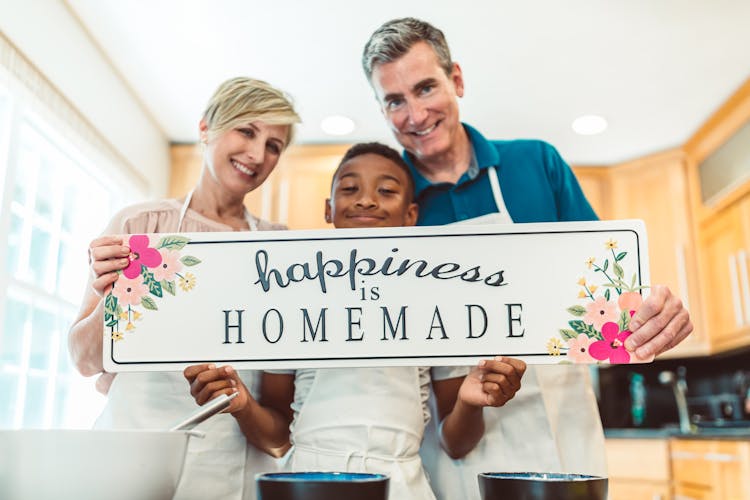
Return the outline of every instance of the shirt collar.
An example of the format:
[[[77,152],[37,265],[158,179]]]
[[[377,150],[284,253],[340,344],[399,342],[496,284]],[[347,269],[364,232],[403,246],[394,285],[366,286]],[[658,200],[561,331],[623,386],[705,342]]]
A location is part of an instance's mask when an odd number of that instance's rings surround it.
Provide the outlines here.
[[[499,160],[499,155],[497,151],[485,137],[475,129],[469,125],[461,122],[468,135],[473,151],[473,161],[479,169],[483,169],[493,166],[498,166]],[[411,154],[404,150],[402,155],[410,169],[415,183],[415,195],[418,196],[425,188],[435,185],[419,172],[416,168]],[[459,180],[460,183],[465,181]]]

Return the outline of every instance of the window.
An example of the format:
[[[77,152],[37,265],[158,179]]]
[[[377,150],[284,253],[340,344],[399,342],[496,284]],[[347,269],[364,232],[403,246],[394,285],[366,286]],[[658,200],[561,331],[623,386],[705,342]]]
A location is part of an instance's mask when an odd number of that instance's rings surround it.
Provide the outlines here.
[[[103,173],[106,169],[98,168],[27,104],[23,95],[12,95],[9,90],[0,86],[0,184],[0,258],[0,358],[0,428],[88,428],[105,401],[94,389],[95,378],[85,379],[72,367],[67,350],[67,331],[77,312],[85,287],[88,270],[86,251],[89,241],[101,232],[115,209],[138,194],[134,187],[109,181]]]

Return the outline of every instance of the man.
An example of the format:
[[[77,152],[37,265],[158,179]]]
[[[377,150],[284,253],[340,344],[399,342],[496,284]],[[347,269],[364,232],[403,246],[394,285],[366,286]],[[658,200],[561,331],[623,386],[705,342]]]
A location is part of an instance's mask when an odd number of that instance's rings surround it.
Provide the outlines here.
[[[407,18],[388,21],[375,31],[364,48],[362,64],[386,120],[401,145],[415,180],[416,200],[420,208],[418,224],[427,225],[467,222],[497,223],[596,220],[596,216],[582,192],[572,172],[553,147],[541,141],[488,141],[477,130],[460,122],[458,100],[464,94],[464,81],[460,66],[452,60],[443,32],[423,21]],[[482,443],[460,463],[451,461],[426,439],[423,451],[425,466],[432,469],[432,479],[438,498],[478,498],[476,473],[490,471],[535,471],[606,475],[603,432],[587,370],[579,366],[551,366],[528,369],[522,390],[505,407],[484,411],[487,431]],[[679,299],[664,286],[655,286],[632,318],[626,348],[642,359],[660,353],[679,343],[693,330],[689,315]]]

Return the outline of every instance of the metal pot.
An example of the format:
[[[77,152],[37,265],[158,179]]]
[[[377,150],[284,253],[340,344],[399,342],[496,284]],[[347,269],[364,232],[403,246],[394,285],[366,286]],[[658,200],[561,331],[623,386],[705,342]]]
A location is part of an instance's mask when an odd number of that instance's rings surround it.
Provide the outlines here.
[[[342,499],[371,500],[387,500],[389,479],[387,475],[377,474],[337,472],[298,472],[296,473],[273,473],[261,474],[256,477],[258,500],[321,500]]]
[[[23,430],[0,430],[0,498],[8,500],[24,499],[47,500],[73,499],[77,500],[98,499],[119,500],[172,498],[181,473],[189,437],[188,432],[124,430],[113,431],[99,430]]]
[[[608,482],[607,478],[586,475],[551,473],[483,473],[478,475],[480,493],[482,500],[498,500],[502,499],[525,500],[605,500],[607,496]]]

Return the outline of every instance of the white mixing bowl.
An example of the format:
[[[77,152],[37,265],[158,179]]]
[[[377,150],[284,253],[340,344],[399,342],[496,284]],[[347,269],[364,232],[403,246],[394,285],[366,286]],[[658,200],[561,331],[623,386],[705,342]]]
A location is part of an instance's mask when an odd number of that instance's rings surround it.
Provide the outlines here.
[[[101,430],[0,430],[0,498],[7,500],[105,500],[163,500],[172,498],[180,477],[190,434],[181,431]]]

